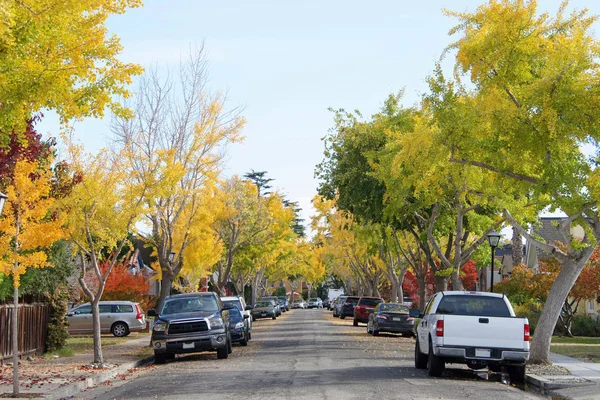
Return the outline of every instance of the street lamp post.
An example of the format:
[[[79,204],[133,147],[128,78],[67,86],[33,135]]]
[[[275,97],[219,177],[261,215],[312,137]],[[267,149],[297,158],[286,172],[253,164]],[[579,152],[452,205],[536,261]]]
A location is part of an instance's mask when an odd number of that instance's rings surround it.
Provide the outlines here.
[[[494,265],[495,253],[495,249],[498,245],[501,237],[501,234],[495,231],[493,231],[488,234],[488,242],[491,248],[491,284],[490,291],[493,292],[494,290]]]

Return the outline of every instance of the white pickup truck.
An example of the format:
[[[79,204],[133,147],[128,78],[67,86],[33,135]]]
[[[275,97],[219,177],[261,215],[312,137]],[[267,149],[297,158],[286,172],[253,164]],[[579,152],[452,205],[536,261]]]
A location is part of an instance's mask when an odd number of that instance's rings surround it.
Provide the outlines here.
[[[509,300],[501,294],[478,292],[448,291],[438,293],[429,300],[417,328],[417,335],[415,347],[415,367],[419,369],[427,368],[430,376],[440,377],[447,363],[462,363],[473,369],[488,368],[499,373],[503,366],[513,382],[522,382],[525,378],[525,365],[529,357],[529,345],[530,333],[528,319],[516,317]]]

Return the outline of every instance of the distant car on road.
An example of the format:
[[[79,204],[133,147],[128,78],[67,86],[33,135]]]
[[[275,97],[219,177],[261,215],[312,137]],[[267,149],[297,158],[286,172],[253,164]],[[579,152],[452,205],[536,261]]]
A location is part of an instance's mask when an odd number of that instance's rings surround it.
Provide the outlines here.
[[[261,300],[256,303],[251,311],[252,319],[256,320],[260,318],[271,318],[275,321],[277,314],[273,301],[267,300],[263,301]]]
[[[336,299],[336,303],[334,308],[333,309],[333,317],[340,317],[341,313],[341,309],[343,304],[348,296],[342,295]]]
[[[102,333],[111,333],[117,337],[123,337],[128,335],[133,331],[140,331],[146,329],[146,318],[138,303],[127,301],[99,301],[100,324]],[[67,315],[67,320],[69,324],[68,331],[71,334],[88,333],[93,333],[93,325],[91,305],[89,302],[70,309]]]
[[[380,303],[384,302],[384,300],[380,298],[376,297],[372,297],[362,296],[359,300],[354,310],[354,316],[353,325],[357,327],[359,322],[368,323],[369,319],[369,315],[373,312],[374,308]]]
[[[340,309],[339,314],[340,319],[345,319],[346,316],[354,317],[354,309],[358,303],[360,297],[356,296],[349,296],[345,297],[344,301],[341,305]]]
[[[278,296],[278,297],[280,301],[280,305],[286,310],[284,311],[289,311],[290,309],[289,301],[287,297],[288,296]]]
[[[284,311],[281,306],[279,297],[273,296],[265,296],[260,298],[261,301],[272,301],[276,312],[276,316],[280,316]]]
[[[373,312],[369,315],[367,327],[367,333],[377,336],[381,332],[399,333],[406,336],[414,336],[414,318],[410,315],[411,313],[410,308],[399,303],[380,303],[375,308]]]
[[[311,308],[323,308],[323,303],[321,299],[319,298],[310,298],[308,301],[307,307],[310,309]]]
[[[297,299],[296,301],[295,299],[292,305],[292,308],[297,309],[306,309],[307,307],[307,306],[306,302],[302,299]]]

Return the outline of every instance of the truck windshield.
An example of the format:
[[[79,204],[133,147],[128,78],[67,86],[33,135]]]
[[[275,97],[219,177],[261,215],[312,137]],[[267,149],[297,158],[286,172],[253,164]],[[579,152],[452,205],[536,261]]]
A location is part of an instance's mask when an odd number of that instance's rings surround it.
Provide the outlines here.
[[[501,317],[511,317],[510,312],[503,298],[483,296],[469,295],[452,295],[443,297],[437,309],[437,314],[450,314],[455,315],[478,316]]]
[[[191,297],[175,298],[166,300],[160,314],[163,315],[203,311],[208,311],[213,312],[219,309],[215,298],[208,296],[199,296],[195,297]]]

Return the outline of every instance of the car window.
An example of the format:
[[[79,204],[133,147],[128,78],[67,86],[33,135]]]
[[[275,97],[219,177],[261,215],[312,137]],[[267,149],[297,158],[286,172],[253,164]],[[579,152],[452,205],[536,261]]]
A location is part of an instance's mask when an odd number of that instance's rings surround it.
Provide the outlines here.
[[[431,309],[435,299],[435,296],[428,301],[428,302],[426,306],[424,314],[426,314],[424,315],[430,314]]]
[[[83,305],[85,306],[81,306],[73,310],[74,314],[78,315],[81,314],[91,314],[91,305]]]
[[[373,307],[380,303],[384,302],[383,301],[382,299],[362,298],[361,298],[359,302],[360,305],[370,306],[374,306]]]
[[[236,307],[232,308],[234,309],[229,310],[230,317],[231,321],[236,322],[243,320],[242,314],[241,314],[240,310]]]
[[[350,303],[355,306],[358,303],[359,299],[360,298],[354,297],[348,297],[345,301],[346,303]]]
[[[162,310],[160,314],[165,315],[201,311],[218,311],[219,307],[215,298],[211,296],[199,296],[195,297],[189,297],[169,299],[165,301]]]
[[[114,306],[114,312],[119,313],[129,313],[133,312],[133,306],[131,305],[123,305],[119,304]]]
[[[232,305],[239,309],[241,309],[241,305],[239,300],[225,300],[221,302],[225,305]]]
[[[102,314],[111,313],[112,311],[112,305],[99,305],[99,312]]]
[[[439,314],[465,315],[472,316],[508,317],[512,316],[503,298],[483,296],[463,295],[454,295],[452,296],[444,296],[440,302],[436,312]]]
[[[257,302],[255,305],[255,307],[259,308],[262,307],[268,307],[272,306],[272,303],[267,301],[260,301],[262,302]]]
[[[404,305],[393,303],[383,303],[379,305],[379,311],[393,311],[393,312],[409,314],[409,307],[408,307]]]

